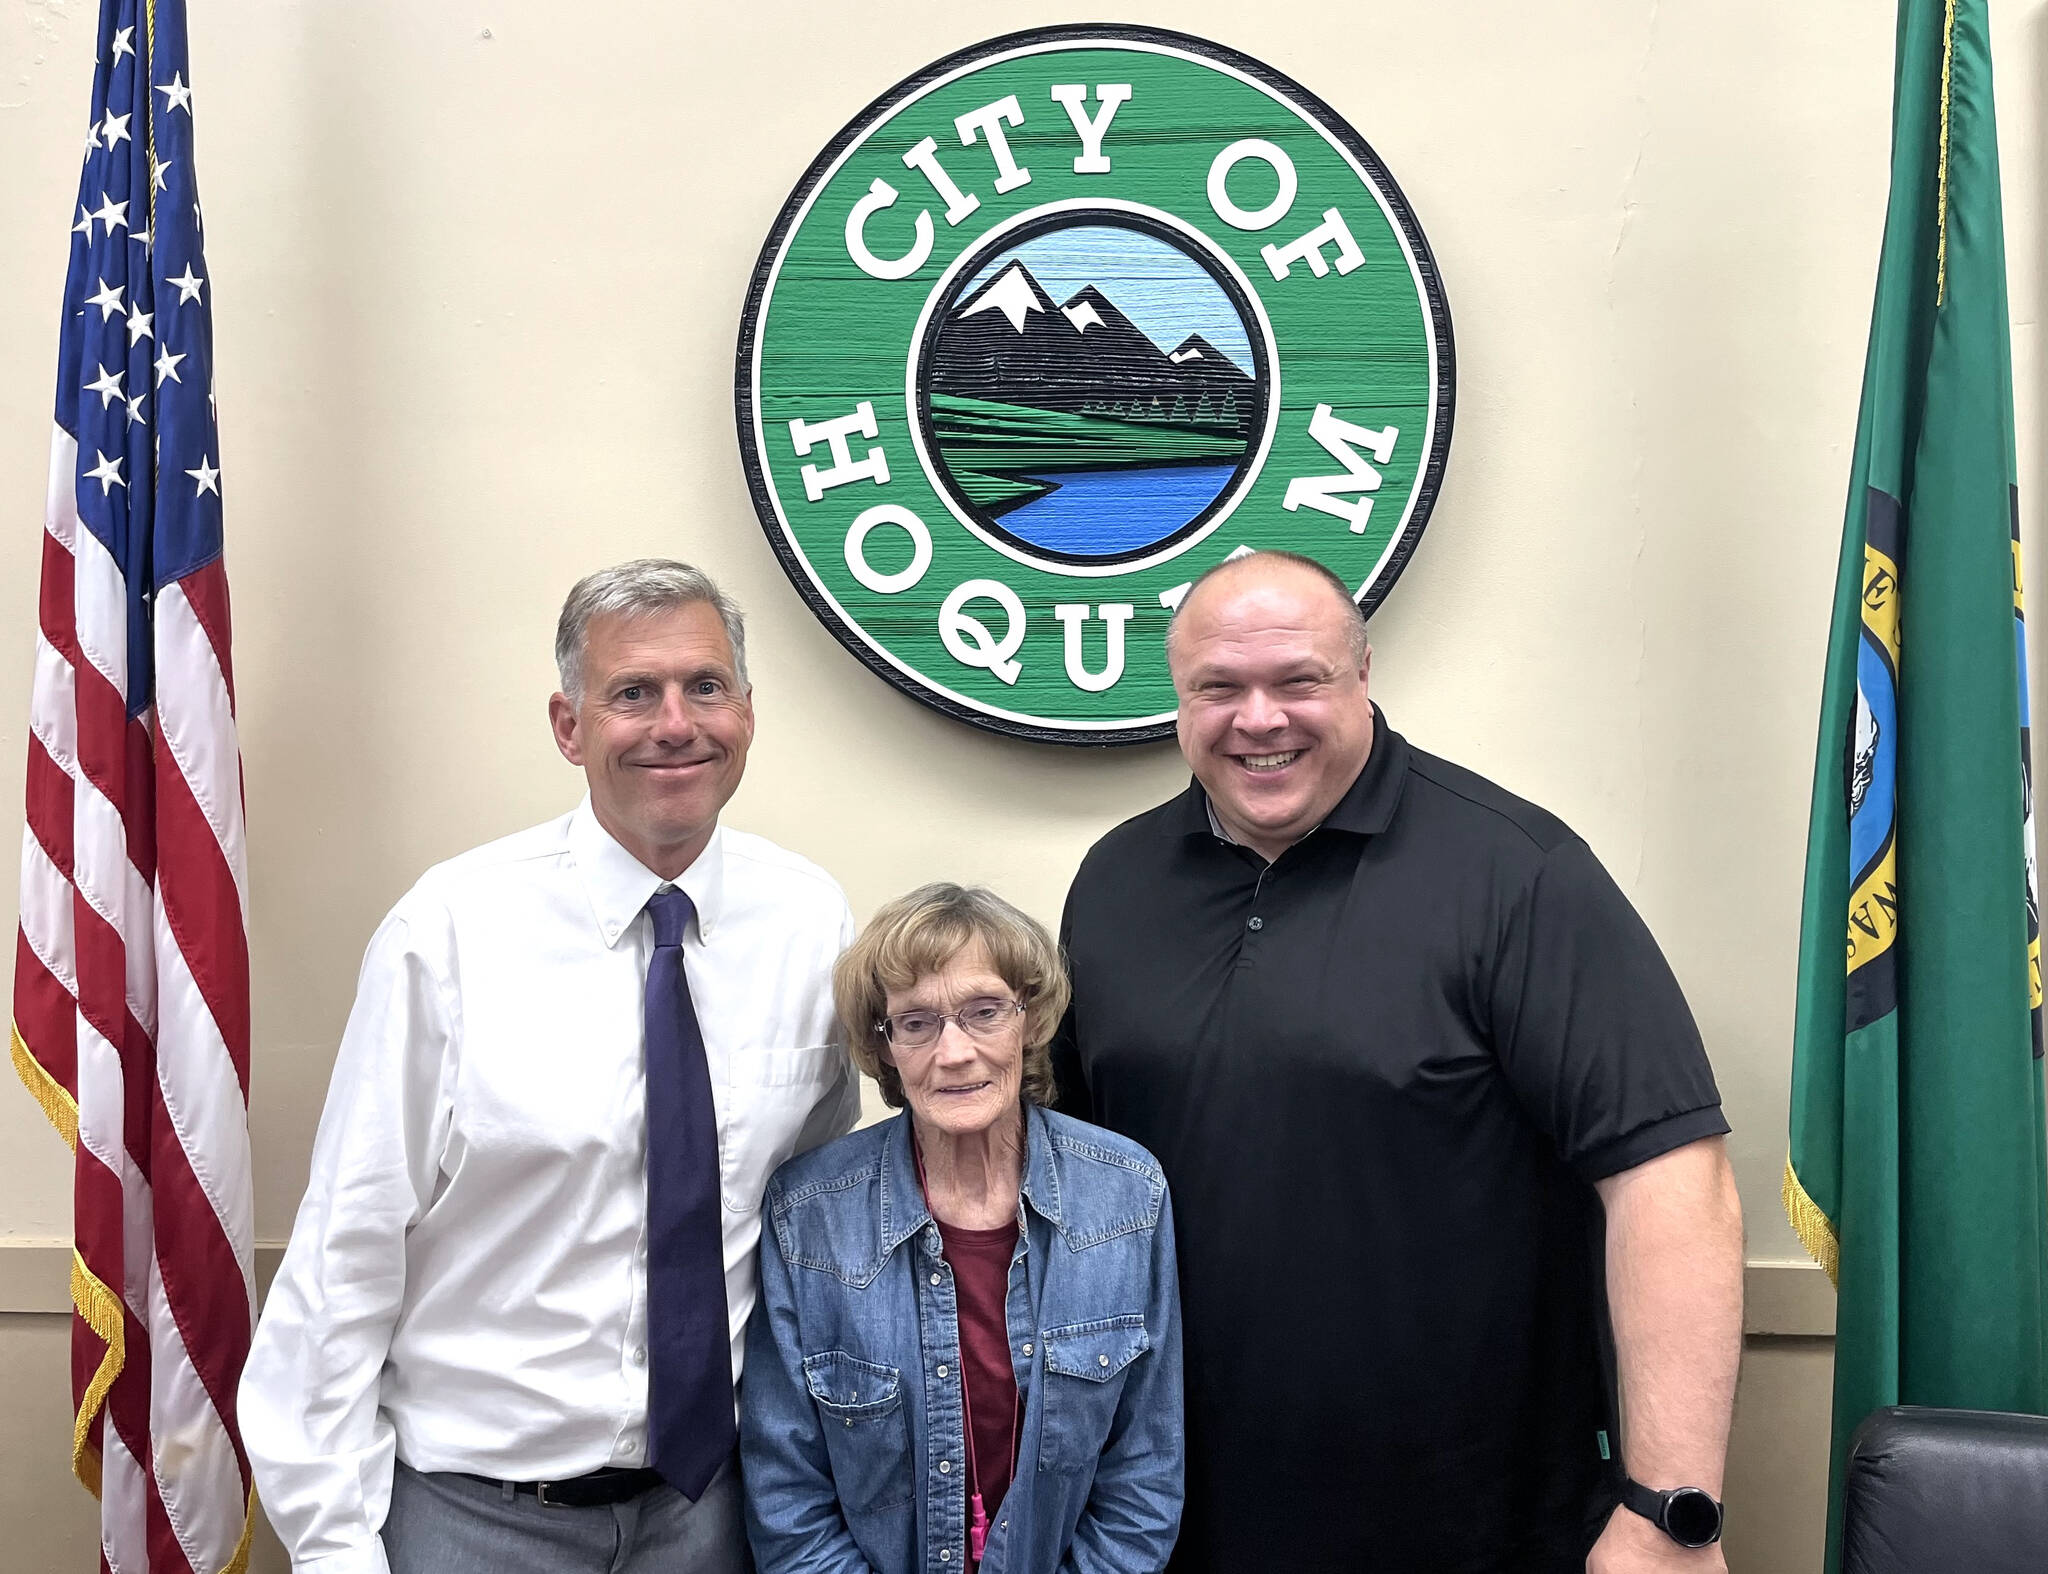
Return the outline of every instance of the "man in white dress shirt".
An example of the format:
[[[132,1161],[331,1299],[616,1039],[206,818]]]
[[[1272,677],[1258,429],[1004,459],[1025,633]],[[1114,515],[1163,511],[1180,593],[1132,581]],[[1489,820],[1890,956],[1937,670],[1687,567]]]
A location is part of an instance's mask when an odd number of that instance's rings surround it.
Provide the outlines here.
[[[266,1303],[240,1391],[240,1419],[263,1505],[302,1574],[740,1573],[746,1558],[721,1354],[739,1382],[744,1327],[755,1299],[759,1204],[768,1175],[783,1159],[851,1128],[859,1098],[831,1007],[830,966],[853,932],[840,887],[810,862],[717,821],[742,776],[754,726],[740,613],[702,573],[676,562],[643,559],[590,575],[570,592],[556,636],[561,689],[549,702],[556,745],[587,776],[588,798],[570,815],[439,864],[402,898],[369,942],[290,1244]],[[675,1154],[686,1123],[656,1102],[657,1061],[685,1060],[705,1140],[680,1143],[698,1195],[694,1258],[651,1221],[659,1154]],[[649,1400],[673,1315],[657,1286],[681,1284],[705,1316],[717,1316],[721,1267],[725,1342],[699,1322],[695,1407],[680,1420]],[[680,1022],[658,1027],[654,978],[682,997]],[[666,975],[654,933],[666,913]]]

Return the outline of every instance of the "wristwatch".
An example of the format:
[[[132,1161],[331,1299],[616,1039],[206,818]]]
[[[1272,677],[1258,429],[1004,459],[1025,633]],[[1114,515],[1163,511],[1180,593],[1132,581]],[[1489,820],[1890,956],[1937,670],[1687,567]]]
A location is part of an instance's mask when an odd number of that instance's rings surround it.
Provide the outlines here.
[[[1687,1486],[1662,1491],[1649,1488],[1625,1476],[1621,1488],[1621,1505],[1653,1523],[1682,1548],[1697,1549],[1715,1544],[1721,1537],[1723,1521],[1722,1505],[1702,1488]]]

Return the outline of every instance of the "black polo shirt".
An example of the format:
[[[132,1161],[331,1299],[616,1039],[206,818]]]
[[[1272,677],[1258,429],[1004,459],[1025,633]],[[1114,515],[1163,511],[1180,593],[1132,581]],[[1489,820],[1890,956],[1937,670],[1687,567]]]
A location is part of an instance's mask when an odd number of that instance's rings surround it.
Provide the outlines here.
[[[1189,1574],[1341,1570],[1579,1572],[1616,1493],[1619,1450],[1603,1274],[1603,1211],[1592,1182],[1727,1127],[1695,1023],[1655,940],[1588,848],[1557,819],[1468,771],[1411,747],[1377,719],[1363,772],[1323,825],[1271,863],[1214,835],[1200,786],[1112,831],[1090,851],[1070,890],[1062,936],[1074,970],[1074,1005],[1054,1047],[1062,1107],[1139,1140],[1161,1159],[1174,1193],[1183,1300],[1189,1457],[1185,1519],[1172,1569]]]

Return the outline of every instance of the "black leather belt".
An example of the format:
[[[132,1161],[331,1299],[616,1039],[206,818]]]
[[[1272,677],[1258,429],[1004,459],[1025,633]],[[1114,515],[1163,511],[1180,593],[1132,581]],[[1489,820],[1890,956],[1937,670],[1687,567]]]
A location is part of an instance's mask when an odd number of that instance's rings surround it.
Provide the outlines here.
[[[629,1501],[663,1483],[663,1476],[654,1469],[628,1469],[608,1467],[578,1477],[556,1481],[506,1483],[494,1478],[472,1475],[468,1478],[493,1486],[510,1485],[515,1493],[535,1497],[542,1507],[588,1507],[609,1506]]]

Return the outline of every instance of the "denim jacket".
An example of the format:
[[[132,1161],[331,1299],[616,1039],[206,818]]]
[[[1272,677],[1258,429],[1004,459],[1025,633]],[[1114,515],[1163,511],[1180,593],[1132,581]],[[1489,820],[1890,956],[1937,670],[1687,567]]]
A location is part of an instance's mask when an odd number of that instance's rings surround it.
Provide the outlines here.
[[[907,1114],[784,1163],[766,1188],[758,1305],[750,1325],[740,1406],[742,1462],[750,1540],[762,1574],[966,1574],[968,1500],[954,1280],[917,1178]],[[1160,1574],[1174,1542],[1182,1512],[1184,1455],[1179,1304],[1169,1198],[1159,1163],[1134,1142],[1032,1106],[1007,1307],[1013,1368],[1023,1406],[1015,1477],[991,1520],[984,1574]]]

